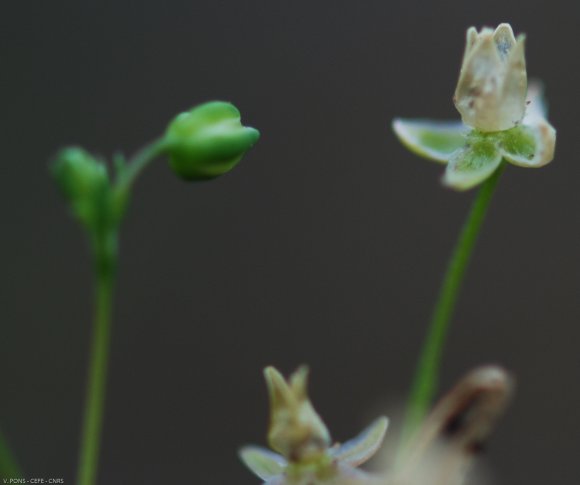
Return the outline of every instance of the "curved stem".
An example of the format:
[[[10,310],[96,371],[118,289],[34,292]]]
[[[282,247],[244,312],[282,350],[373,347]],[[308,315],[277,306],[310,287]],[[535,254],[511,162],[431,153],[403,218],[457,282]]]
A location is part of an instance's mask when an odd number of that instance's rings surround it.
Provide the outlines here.
[[[93,242],[95,255],[95,313],[91,349],[84,418],[79,459],[78,478],[78,485],[94,485],[96,482],[101,440],[104,407],[105,401],[110,335],[113,291],[115,276],[117,236],[114,231]]]
[[[2,432],[0,430],[0,478],[7,479],[14,478],[12,479],[22,478],[23,476],[22,472],[11,450],[7,440]]]
[[[427,411],[431,404],[437,388],[442,354],[449,325],[463,278],[493,194],[504,167],[503,162],[492,176],[483,183],[474,201],[470,212],[460,234],[447,268],[433,313],[427,335],[421,352],[410,395],[402,433],[403,444],[407,443],[423,420]]]
[[[129,164],[121,174],[117,184],[117,189],[124,191],[128,191],[138,176],[149,163],[158,156],[162,154],[166,147],[166,141],[163,137],[142,148],[131,160]]]

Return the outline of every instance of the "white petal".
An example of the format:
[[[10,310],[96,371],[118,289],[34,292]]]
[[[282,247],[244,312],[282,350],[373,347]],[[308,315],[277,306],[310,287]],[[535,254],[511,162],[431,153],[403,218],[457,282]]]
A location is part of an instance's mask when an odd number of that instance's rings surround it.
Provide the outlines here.
[[[495,30],[493,35],[495,40],[496,46],[501,57],[507,57],[509,53],[512,49],[516,43],[516,40],[512,29],[510,24],[506,23],[501,23]]]
[[[547,115],[547,108],[545,104],[543,84],[539,80],[534,80],[529,83],[527,95],[527,104],[525,116],[523,120],[523,124],[528,124],[533,123],[533,120],[539,118],[545,118]]]
[[[383,475],[375,475],[353,467],[339,463],[338,466],[339,475],[338,480],[336,483],[342,485],[385,485],[385,479]]]
[[[476,28],[472,26],[467,30],[466,35],[466,44],[462,64],[464,63],[466,58],[470,53],[477,39],[478,35]]]
[[[502,24],[493,32],[489,29],[483,29],[474,41],[468,39],[469,46],[464,57],[454,98],[455,105],[462,117],[464,123],[483,132],[492,132],[510,129],[520,123],[524,115],[527,83],[524,49],[525,37],[521,35],[516,39],[509,24]]]
[[[525,35],[519,34],[512,48],[508,54],[505,76],[501,90],[501,95],[498,107],[498,118],[500,122],[506,129],[516,125],[523,119],[526,107],[527,77],[525,57]]]
[[[465,145],[465,135],[469,132],[469,128],[460,122],[453,121],[441,122],[437,122],[426,120],[395,119],[392,124],[393,129],[400,140],[408,149],[419,155],[432,160],[440,162],[447,163],[452,153]]]
[[[285,476],[283,475],[277,475],[279,476],[272,477],[268,479],[264,482],[264,485],[285,485],[288,483]]]
[[[454,97],[455,105],[461,115],[463,122],[468,125],[484,131],[495,131],[497,107],[499,94],[498,89],[503,84],[504,70],[504,64],[501,60],[493,36],[493,32],[485,28],[478,36],[468,55],[464,59]]]
[[[503,151],[504,157],[512,163],[519,166],[537,168],[545,165],[552,161],[554,157],[556,138],[556,131],[552,125],[546,120],[547,110],[544,101],[542,83],[535,81],[530,83],[527,96],[528,102],[525,116],[522,123],[522,128],[526,130],[534,139],[535,148],[533,152],[533,156],[522,154],[515,154],[509,151]]]
[[[283,473],[287,463],[285,459],[280,455],[263,448],[255,446],[245,446],[239,450],[239,455],[244,464],[255,474],[264,481]]]
[[[388,419],[385,417],[380,417],[364,430],[359,435],[336,448],[330,450],[331,456],[337,460],[342,464],[353,466],[357,466],[369,460],[374,455],[381,445],[385,435],[388,425]]]

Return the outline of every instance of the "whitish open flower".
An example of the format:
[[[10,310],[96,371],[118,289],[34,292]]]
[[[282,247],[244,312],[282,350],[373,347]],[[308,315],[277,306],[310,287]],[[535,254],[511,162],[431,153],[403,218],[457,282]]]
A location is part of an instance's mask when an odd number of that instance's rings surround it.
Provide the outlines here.
[[[267,367],[264,372],[269,392],[271,414],[268,440],[271,447],[276,453],[260,447],[246,446],[240,450],[240,457],[249,469],[269,485],[311,485],[335,483],[352,483],[371,480],[371,476],[355,468],[374,455],[382,443],[388,424],[387,418],[381,417],[375,421],[357,437],[340,445],[332,445],[328,430],[310,403],[307,393],[307,369],[303,366],[293,374],[287,382],[274,367]]]
[[[467,475],[474,460],[510,399],[512,387],[511,377],[498,366],[484,366],[470,372],[440,400],[400,454],[397,466],[393,470],[370,474],[355,468],[375,454],[382,442],[388,423],[386,418],[381,417],[354,439],[340,445],[331,446],[328,430],[309,402],[306,390],[307,370],[302,368],[292,375],[288,382],[273,368],[266,368],[265,373],[270,395],[271,419],[268,438],[271,447],[280,454],[253,445],[240,449],[241,460],[268,485],[465,485],[473,477]]]
[[[395,133],[407,147],[418,154],[436,161],[447,163],[447,169],[443,181],[446,185],[459,190],[468,189],[480,183],[492,174],[504,160],[516,165],[526,167],[540,167],[550,162],[554,155],[556,132],[547,120],[540,83],[532,83],[528,90],[524,51],[524,35],[515,38],[509,24],[500,24],[495,31],[485,28],[479,33],[472,27],[467,32],[467,42],[459,79],[454,98],[455,105],[462,117],[463,122],[441,122],[395,119],[393,125]]]

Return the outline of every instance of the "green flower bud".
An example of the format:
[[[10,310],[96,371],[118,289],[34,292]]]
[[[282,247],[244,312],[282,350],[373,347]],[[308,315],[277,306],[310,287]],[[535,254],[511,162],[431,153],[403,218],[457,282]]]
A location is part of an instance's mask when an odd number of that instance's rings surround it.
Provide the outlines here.
[[[106,167],[102,162],[98,161],[80,147],[69,147],[62,150],[56,157],[52,167],[52,172],[61,191],[71,204],[74,213],[80,221],[89,226],[93,226],[98,218],[98,212],[109,187],[109,182]]]
[[[169,161],[174,173],[187,180],[205,180],[214,178],[228,172],[239,162],[246,151],[256,143],[260,135],[257,129],[242,126],[240,119],[240,113],[236,107],[229,103],[218,101],[211,101],[196,107],[187,112],[179,114],[170,124],[165,134],[166,150],[170,157]]]

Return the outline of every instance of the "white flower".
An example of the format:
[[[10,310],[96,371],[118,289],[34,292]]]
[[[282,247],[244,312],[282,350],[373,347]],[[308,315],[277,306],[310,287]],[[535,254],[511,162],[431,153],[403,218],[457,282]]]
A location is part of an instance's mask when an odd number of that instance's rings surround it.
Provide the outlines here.
[[[268,485],[302,485],[360,483],[372,480],[371,476],[355,468],[370,459],[381,446],[389,421],[384,417],[379,418],[356,437],[340,445],[332,445],[328,430],[310,403],[307,393],[307,369],[303,366],[295,372],[287,382],[277,370],[269,366],[264,372],[269,391],[271,416],[268,437],[269,444],[277,453],[255,446],[245,446],[240,451],[240,457],[247,467]]]
[[[269,434],[270,446],[279,450],[280,454],[256,446],[246,446],[240,450],[241,460],[267,485],[462,485],[469,483],[467,474],[474,459],[510,400],[513,381],[504,370],[496,366],[482,366],[469,373],[449,392],[444,395],[411,438],[398,457],[396,465],[392,470],[368,473],[356,468],[373,456],[382,444],[388,422],[385,417],[379,418],[355,438],[340,445],[330,446],[327,429],[312,407],[306,394],[306,369],[302,368],[292,375],[288,382],[273,368],[266,368],[265,373],[270,394],[271,418]]]
[[[465,52],[454,99],[455,104],[465,124],[483,132],[503,131],[518,125],[524,117],[527,87],[527,79],[524,49],[525,36],[520,34],[516,40],[510,24],[502,23],[494,30],[484,27],[479,34],[474,27],[468,28]]]
[[[467,43],[460,75],[454,99],[457,108],[461,114],[463,122],[437,122],[426,120],[413,120],[397,119],[393,120],[393,129],[404,145],[417,154],[448,165],[442,183],[457,190],[465,190],[473,187],[491,176],[504,160],[514,165],[535,168],[543,166],[553,160],[556,140],[556,131],[546,119],[546,111],[543,101],[541,83],[531,83],[528,90],[524,53],[524,36],[514,37],[510,24],[500,24],[495,31],[485,28],[479,33],[472,27],[467,32]]]

